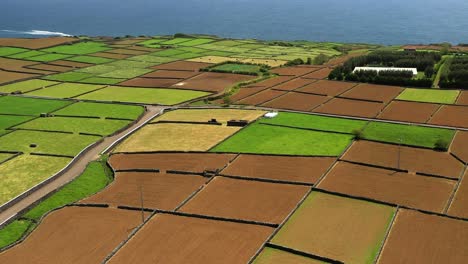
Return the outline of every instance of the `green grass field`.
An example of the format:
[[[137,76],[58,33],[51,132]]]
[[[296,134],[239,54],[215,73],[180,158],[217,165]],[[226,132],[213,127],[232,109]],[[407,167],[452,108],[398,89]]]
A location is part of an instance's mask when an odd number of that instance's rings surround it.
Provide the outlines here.
[[[181,43],[180,43],[177,45],[191,47],[193,46],[196,46],[209,43],[214,41],[213,39],[205,38],[198,38],[200,39],[195,39]]]
[[[6,153],[0,153],[0,163],[5,161],[6,160],[10,158],[14,155],[16,154]]]
[[[258,121],[261,123],[279,125],[319,130],[325,131],[347,133],[351,133],[356,130],[363,128],[368,121],[355,120],[339,118],[320,116],[319,115],[301,114],[284,112],[280,112],[276,117],[271,119],[265,118]]]
[[[95,75],[107,73],[118,69],[118,67],[114,66],[110,66],[106,64],[107,65],[97,65],[84,68],[76,70],[76,72],[84,73],[88,73],[92,75]]]
[[[38,220],[46,213],[54,209],[80,200],[98,192],[110,183],[112,179],[106,172],[107,169],[111,173],[109,168],[105,168],[106,165],[98,161],[94,161],[89,164],[83,173],[63,188],[39,204],[24,215],[23,217],[31,219]]]
[[[427,89],[420,89],[406,88],[396,99],[411,101],[422,102],[435,103],[448,104],[452,104],[456,102],[457,97],[460,92],[456,90],[449,90]]]
[[[115,118],[130,119],[136,119],[144,112],[144,108],[140,106],[135,106],[115,104],[100,103],[82,102],[78,102],[60,110],[53,113],[56,115],[82,116],[105,117]]]
[[[78,82],[82,83],[99,84],[109,84],[107,85],[117,84],[126,80],[126,79],[107,78],[105,77],[93,77],[89,78],[83,79]]]
[[[5,115],[1,115],[0,113],[0,131],[7,128],[11,127],[15,125],[29,120],[33,118],[34,117],[26,116],[19,116]]]
[[[25,52],[17,53],[16,53],[12,55],[7,56],[8,58],[19,59],[29,59],[27,58],[32,57],[47,54],[44,52],[33,50]]]
[[[455,132],[454,130],[416,126],[407,125],[376,122],[370,122],[368,126],[364,129],[363,134],[365,139],[385,142],[415,146],[430,148],[434,148],[436,142],[441,139],[449,143],[451,142],[454,136]]]
[[[70,134],[46,132],[18,130],[0,137],[0,151],[20,151],[26,153],[34,152],[35,153],[50,154],[70,156],[74,156],[80,152],[83,149],[92,143],[99,140],[102,137],[96,136]],[[37,144],[35,148],[30,147],[31,144]]]
[[[150,69],[134,68],[128,69],[119,69],[106,73],[99,75],[99,77],[112,78],[130,79],[139,76],[143,75],[152,71],[154,70]]]
[[[63,45],[50,48],[44,49],[42,51],[58,53],[66,54],[79,55],[94,53],[104,51],[112,49],[107,47],[106,48],[105,44],[96,42],[81,42],[76,44],[68,45]]]
[[[38,115],[42,113],[48,113],[70,104],[72,102],[61,100],[40,99],[12,96],[2,96],[0,99],[0,113],[5,114],[35,115]]]
[[[91,56],[81,55],[83,56],[79,56],[68,58],[66,59],[70,61],[71,61],[87,63],[96,64],[98,64],[107,63],[115,60],[107,58]]]
[[[41,62],[47,62],[64,59],[70,57],[70,55],[60,54],[45,54],[37,56],[29,57],[28,56],[28,60],[36,61]]]
[[[105,101],[127,102],[134,103],[158,104],[167,105],[174,105],[197,98],[209,95],[211,93],[204,92],[187,90],[169,89],[140,88],[134,87],[130,88],[120,87],[108,87],[79,97],[77,98],[82,99]]]
[[[20,53],[26,52],[29,50],[27,49],[12,47],[0,47],[0,56],[7,56]]]
[[[34,80],[30,80],[18,82],[2,86],[0,86],[0,92],[9,93],[17,91],[26,92],[36,89],[46,87],[51,85],[58,84],[58,82],[51,81],[38,79],[32,79]]]
[[[46,97],[59,98],[70,98],[92,91],[102,88],[104,85],[83,84],[69,83],[63,83],[61,84],[27,93],[29,95]]]
[[[92,75],[88,73],[80,72],[65,72],[67,73],[62,73],[51,75],[44,77],[44,79],[56,81],[68,82],[72,82],[81,80],[87,78],[92,77]]]
[[[160,57],[171,57],[171,56],[179,54],[186,53],[186,51],[177,49],[168,49],[164,50],[151,53],[151,55],[152,55]]]
[[[0,179],[0,204],[3,204],[10,200],[56,173],[66,166],[71,160],[70,158],[56,157],[51,157],[32,155],[23,154],[0,165],[0,175],[3,175]]]
[[[161,43],[161,44],[166,45],[171,45],[178,44],[189,41],[194,40],[191,38],[176,38],[162,42]]]
[[[104,119],[86,118],[64,117],[48,117],[46,118],[38,118],[15,127],[17,128],[34,130],[57,131],[78,133],[95,134],[103,136],[107,136],[124,127],[128,125],[131,121],[123,120],[114,120]]]
[[[15,220],[0,230],[0,249],[9,245],[19,240],[23,235],[34,227],[34,225],[31,221],[25,220]]]
[[[227,64],[223,64],[210,68],[211,69],[224,72],[231,73],[239,73],[237,72],[259,74],[260,72],[261,67],[258,65],[254,65],[235,63],[225,63]]]
[[[153,65],[161,64],[174,61],[178,59],[174,58],[166,57],[161,57],[150,55],[138,55],[140,56],[135,56],[127,59],[129,60],[137,62],[142,62]]]
[[[138,61],[126,59],[127,60],[122,60],[116,61],[106,64],[106,66],[113,66],[117,68],[123,69],[127,69],[146,68],[155,65],[154,63],[150,62]]]
[[[233,136],[211,150],[213,152],[248,153],[273,154],[303,155],[312,156],[339,156],[351,142],[353,136],[332,133],[312,131],[264,125],[256,123],[243,129]]]

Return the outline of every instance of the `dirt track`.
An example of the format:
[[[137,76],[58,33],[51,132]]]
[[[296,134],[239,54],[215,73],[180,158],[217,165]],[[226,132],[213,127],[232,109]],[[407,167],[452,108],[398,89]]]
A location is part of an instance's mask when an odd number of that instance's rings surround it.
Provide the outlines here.
[[[53,181],[34,192],[13,206],[0,213],[0,224],[7,220],[19,212],[20,212],[35,202],[54,190],[64,185],[72,180],[82,173],[89,162],[98,158],[99,154],[117,141],[123,136],[135,128],[145,123],[153,118],[157,114],[161,112],[164,108],[151,106],[144,114],[137,123],[129,127],[125,130],[113,136],[105,138],[102,142],[96,145],[81,157],[75,160],[68,171]]]

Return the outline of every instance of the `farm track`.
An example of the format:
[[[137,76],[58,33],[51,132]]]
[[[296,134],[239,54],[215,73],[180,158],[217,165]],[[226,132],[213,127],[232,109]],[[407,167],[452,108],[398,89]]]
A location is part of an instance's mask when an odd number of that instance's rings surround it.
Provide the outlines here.
[[[83,172],[89,162],[97,159],[101,153],[105,151],[124,138],[127,133],[131,133],[134,129],[147,123],[155,116],[161,113],[166,108],[159,106],[147,106],[147,110],[138,121],[124,130],[112,136],[103,138],[103,141],[92,147],[82,156],[73,161],[68,168],[62,175],[23,199],[4,211],[0,213],[0,225],[3,223],[16,216],[34,203],[55,190],[63,186],[77,177]]]

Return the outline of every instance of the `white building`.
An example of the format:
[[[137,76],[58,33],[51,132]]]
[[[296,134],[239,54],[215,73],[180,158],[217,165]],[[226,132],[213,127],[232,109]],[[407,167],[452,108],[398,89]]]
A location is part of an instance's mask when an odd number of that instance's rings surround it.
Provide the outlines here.
[[[355,70],[354,68],[353,73],[357,71],[375,71],[378,73],[381,71],[410,71],[414,74],[412,75],[417,75],[418,73],[417,68],[406,68],[388,67],[355,67]]]

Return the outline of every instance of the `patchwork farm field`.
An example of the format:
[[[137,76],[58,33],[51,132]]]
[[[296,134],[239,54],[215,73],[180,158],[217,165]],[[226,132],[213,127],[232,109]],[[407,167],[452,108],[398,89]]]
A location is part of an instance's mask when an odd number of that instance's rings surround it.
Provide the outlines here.
[[[466,55],[464,49],[452,47],[441,59],[440,48],[427,52],[428,46],[410,46],[412,51],[403,51],[406,47],[325,42],[245,40],[179,33],[173,36],[105,37],[60,37],[37,39],[0,39],[0,263],[80,263],[402,263],[464,263],[468,261],[465,248],[468,213],[468,93],[459,84],[464,77],[457,70]],[[391,66],[418,67],[418,76],[404,82],[375,73],[372,78],[352,70],[370,58],[395,60]],[[414,63],[436,61],[441,62],[433,64],[433,77],[427,77],[430,69]]]

